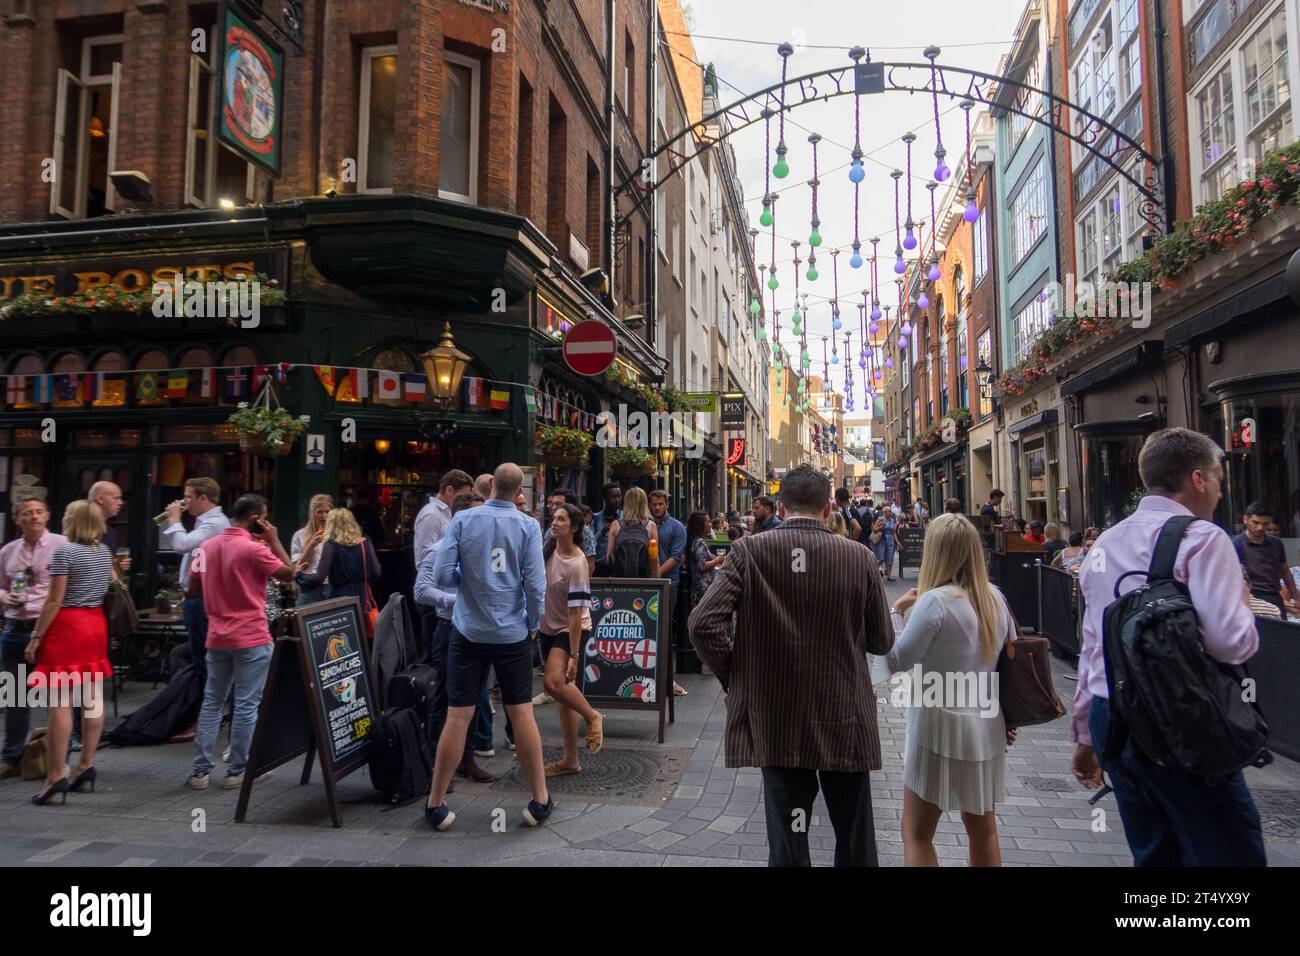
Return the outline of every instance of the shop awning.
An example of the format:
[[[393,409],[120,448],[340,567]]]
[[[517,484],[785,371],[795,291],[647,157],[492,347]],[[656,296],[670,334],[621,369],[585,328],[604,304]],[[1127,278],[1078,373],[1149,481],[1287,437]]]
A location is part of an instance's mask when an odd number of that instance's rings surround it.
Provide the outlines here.
[[[1143,342],[1117,356],[1113,359],[1074,376],[1061,385],[1061,396],[1075,395],[1096,387],[1123,373],[1144,363],[1159,360],[1164,352],[1161,341],[1152,340]]]
[[[762,479],[750,472],[746,469],[738,465],[733,465],[729,468],[752,483],[762,484]]]
[[[1014,435],[1026,431],[1056,423],[1060,417],[1057,409],[1052,408],[1030,416],[1010,425],[1007,429],[1008,435]]]
[[[1270,306],[1287,297],[1285,272],[1280,272],[1220,302],[1169,329],[1164,335],[1164,346],[1171,348],[1182,346],[1196,339],[1214,332],[1230,322],[1245,317],[1250,313]]]

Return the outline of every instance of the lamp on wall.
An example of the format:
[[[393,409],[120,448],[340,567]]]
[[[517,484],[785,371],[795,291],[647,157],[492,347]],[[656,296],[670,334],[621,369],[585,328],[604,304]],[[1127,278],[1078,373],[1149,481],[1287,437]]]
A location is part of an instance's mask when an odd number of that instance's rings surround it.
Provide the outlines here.
[[[670,446],[665,446],[660,448],[658,454],[661,464],[664,466],[665,470],[671,467],[675,459],[676,449]]]
[[[423,353],[420,357],[429,381],[434,396],[440,399],[447,400],[458,394],[463,375],[471,357],[457,348],[453,339],[450,322],[445,322],[441,340],[438,346]]]

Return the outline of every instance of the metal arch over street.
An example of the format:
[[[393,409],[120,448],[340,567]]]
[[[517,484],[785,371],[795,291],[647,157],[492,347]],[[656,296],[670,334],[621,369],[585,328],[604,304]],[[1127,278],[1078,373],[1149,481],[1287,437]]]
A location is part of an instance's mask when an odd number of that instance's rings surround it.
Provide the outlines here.
[[[1110,122],[1053,93],[1008,78],[971,69],[928,63],[904,63],[858,62],[792,78],[749,95],[678,131],[642,160],[641,172],[628,178],[616,188],[616,198],[635,191],[637,198],[630,209],[616,221],[619,231],[642,206],[644,198],[677,173],[684,165],[744,128],[800,106],[844,95],[866,95],[887,91],[943,95],[951,99],[966,99],[1025,117],[1069,138],[1122,176],[1140,192],[1139,213],[1153,227],[1167,232],[1172,230],[1171,204],[1159,196],[1155,174],[1138,178],[1127,168],[1135,156],[1153,171],[1161,169],[1162,161],[1148,153],[1139,142]],[[879,70],[883,80],[882,88],[858,93],[863,69]],[[667,152],[672,163],[663,179],[655,181],[656,161]],[[697,147],[690,156],[675,146],[688,134],[697,135]],[[709,128],[722,118],[729,120],[727,131],[720,137],[709,132]],[[1017,94],[1006,102],[997,102],[1000,89],[1013,87]],[[1044,107],[1033,113],[1025,109],[1037,96]],[[798,92],[798,100],[788,101],[781,91]],[[917,82],[916,71],[924,72],[924,82]],[[849,55],[864,52],[857,47]]]

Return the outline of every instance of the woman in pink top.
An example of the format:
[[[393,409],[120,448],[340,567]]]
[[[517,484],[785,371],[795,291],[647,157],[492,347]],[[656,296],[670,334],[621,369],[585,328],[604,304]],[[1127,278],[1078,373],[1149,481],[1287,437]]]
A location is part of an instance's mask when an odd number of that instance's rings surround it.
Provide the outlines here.
[[[556,508],[551,526],[552,536],[544,548],[547,584],[539,634],[545,668],[544,691],[559,703],[564,752],[561,760],[547,763],[544,770],[548,776],[582,772],[577,750],[578,717],[582,716],[587,724],[586,745],[588,754],[598,753],[603,743],[603,718],[588,702],[575,684],[583,643],[591,633],[589,568],[585,555],[577,543],[581,540],[584,517],[579,507],[565,503]]]

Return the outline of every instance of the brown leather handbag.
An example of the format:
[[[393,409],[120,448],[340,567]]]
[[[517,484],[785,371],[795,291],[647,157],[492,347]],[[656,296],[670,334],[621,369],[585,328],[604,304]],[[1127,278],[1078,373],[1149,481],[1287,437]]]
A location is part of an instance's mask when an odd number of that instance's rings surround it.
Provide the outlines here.
[[[1004,604],[1017,636],[1004,644],[997,665],[1000,707],[1008,729],[1045,723],[1063,716],[1066,712],[1054,688],[1051,672],[1048,639],[1038,636],[1020,636],[1020,627],[1010,606],[1004,596]]]
[[[138,613],[125,586],[120,581],[111,581],[103,603],[103,609],[107,622],[107,632],[109,640],[116,640],[127,636],[134,632],[138,624]]]

